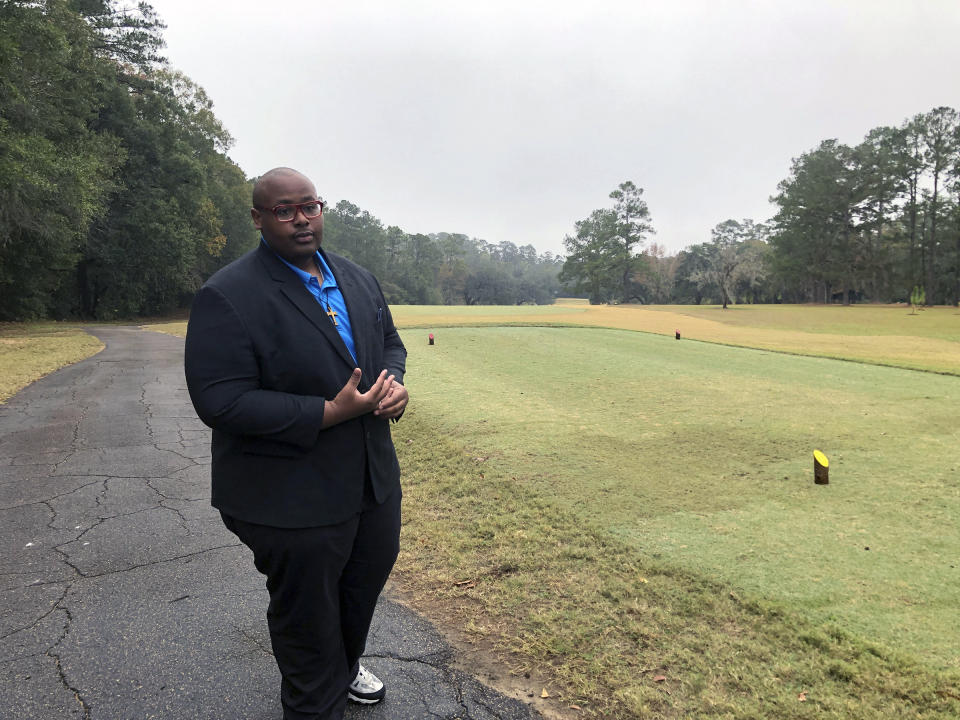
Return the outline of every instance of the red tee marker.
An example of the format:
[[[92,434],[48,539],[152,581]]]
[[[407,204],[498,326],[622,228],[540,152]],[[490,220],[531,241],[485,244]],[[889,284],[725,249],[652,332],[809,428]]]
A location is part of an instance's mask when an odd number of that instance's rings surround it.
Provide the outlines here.
[[[428,344],[430,345],[434,345],[434,337],[433,333],[429,333],[428,338]]]

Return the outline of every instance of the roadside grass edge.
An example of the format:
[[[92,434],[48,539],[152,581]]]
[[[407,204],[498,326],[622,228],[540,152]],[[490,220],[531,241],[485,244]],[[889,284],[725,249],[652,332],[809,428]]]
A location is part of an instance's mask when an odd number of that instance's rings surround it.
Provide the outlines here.
[[[12,396],[31,383],[62,368],[97,354],[106,347],[98,339],[83,330],[75,324],[63,324],[52,322],[31,323],[0,323],[0,404],[5,403]]]

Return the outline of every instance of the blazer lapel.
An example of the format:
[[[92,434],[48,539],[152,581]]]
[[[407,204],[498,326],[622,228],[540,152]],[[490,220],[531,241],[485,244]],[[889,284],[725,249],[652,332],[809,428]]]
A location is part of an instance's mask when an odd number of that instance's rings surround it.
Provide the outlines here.
[[[327,339],[350,368],[354,368],[356,364],[338,332],[320,304],[303,285],[299,277],[274,256],[272,251],[261,243],[258,249],[259,256],[273,280],[281,284],[280,290],[290,301]]]
[[[363,352],[362,342],[364,335],[358,309],[359,305],[357,298],[358,288],[351,273],[337,263],[327,254],[321,251],[328,266],[334,274],[339,289],[344,299],[350,319],[355,351],[357,355],[357,365],[360,365]]]

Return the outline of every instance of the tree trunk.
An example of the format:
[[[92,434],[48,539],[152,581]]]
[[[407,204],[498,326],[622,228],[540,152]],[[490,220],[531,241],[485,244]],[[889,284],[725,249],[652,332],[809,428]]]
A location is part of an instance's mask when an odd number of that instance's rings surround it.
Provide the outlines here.
[[[954,268],[954,307],[960,307],[960,231],[958,229],[956,243],[956,252]]]
[[[931,222],[929,243],[930,247],[930,256],[928,262],[928,272],[929,274],[926,291],[927,295],[930,300],[930,305],[936,304],[935,294],[936,270],[936,255],[937,204],[938,196],[938,173],[934,172],[934,178],[933,191],[931,200],[930,211]]]

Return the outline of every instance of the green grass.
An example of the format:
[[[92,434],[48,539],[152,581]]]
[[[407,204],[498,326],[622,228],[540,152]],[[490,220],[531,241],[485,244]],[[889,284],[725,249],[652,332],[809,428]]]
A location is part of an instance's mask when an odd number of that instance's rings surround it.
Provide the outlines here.
[[[683,338],[804,355],[826,357],[960,375],[960,310],[945,307],[929,308],[912,316],[907,308],[896,306],[862,306],[738,305],[724,310],[717,306],[591,306],[581,301],[563,300],[552,306],[496,308],[478,307],[400,306],[394,309],[394,316],[400,328],[434,328],[463,325],[486,326],[528,325],[541,326],[578,326],[628,329],[673,336],[678,329]]]
[[[0,403],[5,401],[19,390],[35,380],[60,368],[88,357],[102,350],[104,346],[99,340],[74,326],[51,322],[31,323],[0,323]]]
[[[673,336],[678,329],[684,338],[803,355],[851,360],[858,362],[960,375],[960,310],[945,307],[927,308],[914,315],[903,306],[879,306],[737,305],[724,310],[717,306],[642,306],[638,305],[592,306],[581,300],[560,299],[554,306],[396,306],[392,308],[397,327],[411,331],[410,337],[424,337],[427,331],[460,326],[532,326],[617,328]],[[149,329],[184,336],[187,323],[178,321],[148,325]]]
[[[439,333],[436,347],[409,341],[411,416],[397,426],[408,499],[406,542],[400,565],[404,579],[424,597],[440,596],[444,612],[512,654],[519,669],[549,662],[565,699],[603,715],[675,717],[954,717],[960,664],[960,628],[956,608],[960,579],[960,425],[960,380],[954,377],[691,342],[642,333],[595,329],[451,328]],[[831,457],[831,485],[812,485],[812,452],[817,447]],[[468,591],[455,584],[468,578],[477,584]]]

